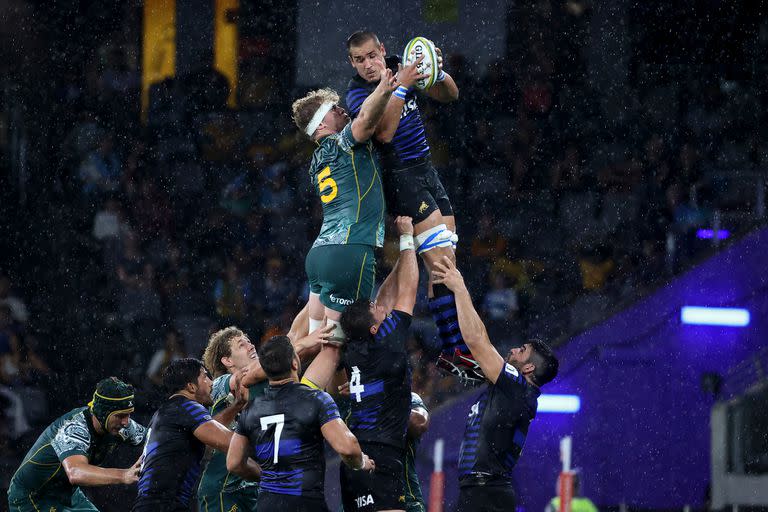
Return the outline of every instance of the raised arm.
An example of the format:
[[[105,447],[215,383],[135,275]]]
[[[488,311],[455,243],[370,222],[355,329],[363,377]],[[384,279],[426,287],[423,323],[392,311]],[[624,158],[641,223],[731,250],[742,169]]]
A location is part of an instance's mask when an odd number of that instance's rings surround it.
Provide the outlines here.
[[[136,483],[138,480],[140,469],[140,462],[138,461],[132,466],[126,469],[112,468],[103,468],[91,464],[85,455],[72,455],[62,460],[62,465],[69,481],[72,485],[79,486],[99,486],[119,484],[124,484],[128,485]]]
[[[396,218],[396,225],[400,238],[400,255],[393,269],[380,288],[375,301],[386,310],[398,310],[412,315],[415,304],[419,275],[418,264],[414,248],[412,218],[402,216]]]
[[[226,458],[226,466],[228,471],[250,481],[258,481],[261,477],[261,468],[254,460],[247,457],[250,450],[248,438],[238,433],[234,433],[230,442]]]
[[[242,380],[247,370],[247,368],[230,376],[229,381],[229,390],[234,397],[235,401],[213,415],[213,419],[224,425],[230,425],[235,419],[237,415],[248,403],[248,389],[242,385]],[[212,407],[212,414],[218,409],[217,404]],[[226,401],[226,398],[221,399]]]
[[[226,453],[229,447],[233,432],[225,426],[217,421],[213,419],[202,424],[194,430],[193,434],[201,442],[210,447]]]
[[[321,432],[323,436],[329,444],[340,456],[343,462],[349,467],[356,470],[374,471],[375,465],[374,461],[362,452],[358,440],[341,419],[336,418],[322,425]]]
[[[361,107],[358,115],[352,122],[351,130],[353,138],[358,142],[364,142],[370,139],[376,131],[376,128],[383,115],[392,92],[396,89],[396,81],[391,71],[384,66],[380,75],[381,79],[375,90],[366,98]]]
[[[389,99],[384,114],[378,124],[376,130],[375,135],[377,140],[384,143],[390,143],[398,128],[406,98],[407,91],[411,88],[418,79],[429,77],[425,74],[419,74],[416,69],[417,65],[424,59],[423,55],[413,63],[405,67],[401,67],[396,76],[398,83],[398,87],[395,92]]]
[[[442,260],[434,263],[433,282],[445,284],[455,295],[459,325],[463,339],[488,380],[495,384],[504,364],[504,360],[491,343],[484,325],[472,303],[471,297],[462,277],[455,265],[448,257],[444,256]]]

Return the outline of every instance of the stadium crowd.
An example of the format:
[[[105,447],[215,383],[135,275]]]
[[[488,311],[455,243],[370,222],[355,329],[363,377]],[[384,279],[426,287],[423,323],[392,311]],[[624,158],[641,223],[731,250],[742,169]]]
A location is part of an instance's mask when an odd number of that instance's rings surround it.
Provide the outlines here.
[[[282,92],[267,73],[241,86],[239,109],[227,108],[228,84],[220,74],[207,71],[158,83],[151,90],[146,124],[141,124],[138,73],[118,36],[99,47],[85,69],[58,77],[52,90],[55,106],[46,154],[35,155],[35,164],[46,169],[46,185],[26,199],[34,205],[19,241],[21,252],[30,254],[32,274],[4,268],[0,283],[0,457],[8,477],[27,447],[23,439],[57,412],[85,395],[100,376],[117,375],[137,385],[138,417],[154,409],[160,398],[159,373],[171,360],[200,353],[213,329],[235,324],[257,341],[285,331],[308,296],[303,259],[320,225],[321,211],[305,174],[312,147],[291,125],[288,105],[302,91]],[[683,78],[639,81],[620,118],[609,118],[586,73],[584,30],[589,11],[541,8],[542,1],[521,21],[519,45],[481,71],[461,54],[448,55],[446,66],[462,92],[461,101],[438,109],[425,99],[421,104],[434,159],[458,214],[459,264],[488,324],[491,339],[502,347],[533,334],[556,341],[591,324],[664,281],[718,246],[720,236],[736,236],[764,205],[762,191],[768,157],[765,98],[747,81],[711,79],[691,69]],[[432,357],[421,353],[420,345],[429,346],[436,333],[422,297],[417,304],[412,343],[413,387],[432,409],[462,389],[455,380],[440,378]],[[399,252],[394,236],[387,239],[377,275],[387,275]],[[92,380],[84,383],[76,368],[87,368]]]

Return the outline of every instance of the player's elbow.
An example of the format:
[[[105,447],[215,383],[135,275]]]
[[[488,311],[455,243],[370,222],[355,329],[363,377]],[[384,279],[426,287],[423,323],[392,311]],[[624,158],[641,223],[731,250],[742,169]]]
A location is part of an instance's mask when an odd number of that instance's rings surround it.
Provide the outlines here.
[[[228,472],[233,473],[237,475],[241,475],[244,471],[244,465],[242,460],[236,457],[228,456],[226,458],[226,467]]]
[[[70,466],[65,468],[66,475],[70,484],[74,486],[80,486],[86,484],[85,472],[76,466]]]
[[[341,457],[348,458],[355,458],[361,456],[362,452],[361,448],[357,439],[354,435],[350,433],[349,435],[345,436],[345,438],[338,448],[337,451]]]
[[[385,144],[387,144],[391,142],[394,136],[394,133],[387,133],[383,132],[381,133],[377,133],[375,137],[378,142]]]

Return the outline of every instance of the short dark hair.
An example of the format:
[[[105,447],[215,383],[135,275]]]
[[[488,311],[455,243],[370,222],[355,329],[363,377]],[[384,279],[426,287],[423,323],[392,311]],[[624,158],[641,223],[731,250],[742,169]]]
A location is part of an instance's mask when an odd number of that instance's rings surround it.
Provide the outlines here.
[[[276,335],[268,339],[258,350],[258,355],[261,366],[269,380],[280,380],[290,377],[295,353],[294,348],[289,337],[284,335]]]
[[[377,36],[374,32],[367,30],[360,30],[351,34],[347,39],[346,45],[348,51],[352,46],[356,47],[360,46],[369,40],[373,40],[377,45],[381,44]]]
[[[557,375],[559,368],[559,362],[557,358],[549,345],[542,341],[537,339],[533,339],[528,341],[531,345],[534,351],[538,356],[533,374],[533,378],[537,386],[542,386],[553,380]]]
[[[163,386],[168,393],[175,393],[182,390],[190,383],[197,383],[201,368],[207,371],[201,360],[194,358],[184,358],[171,361],[162,374],[162,378]]]
[[[342,329],[346,337],[349,342],[366,341],[372,338],[370,327],[376,323],[370,310],[371,302],[365,299],[358,299],[346,307],[342,313],[339,321]]]

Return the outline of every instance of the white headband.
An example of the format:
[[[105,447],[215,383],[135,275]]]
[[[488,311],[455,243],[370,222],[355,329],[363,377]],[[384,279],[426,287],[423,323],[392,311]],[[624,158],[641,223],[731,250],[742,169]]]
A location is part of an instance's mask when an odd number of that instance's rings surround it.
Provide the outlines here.
[[[322,121],[326,114],[334,107],[335,103],[327,101],[322,103],[315,113],[305,129],[306,134],[311,137],[317,129],[319,125]]]

